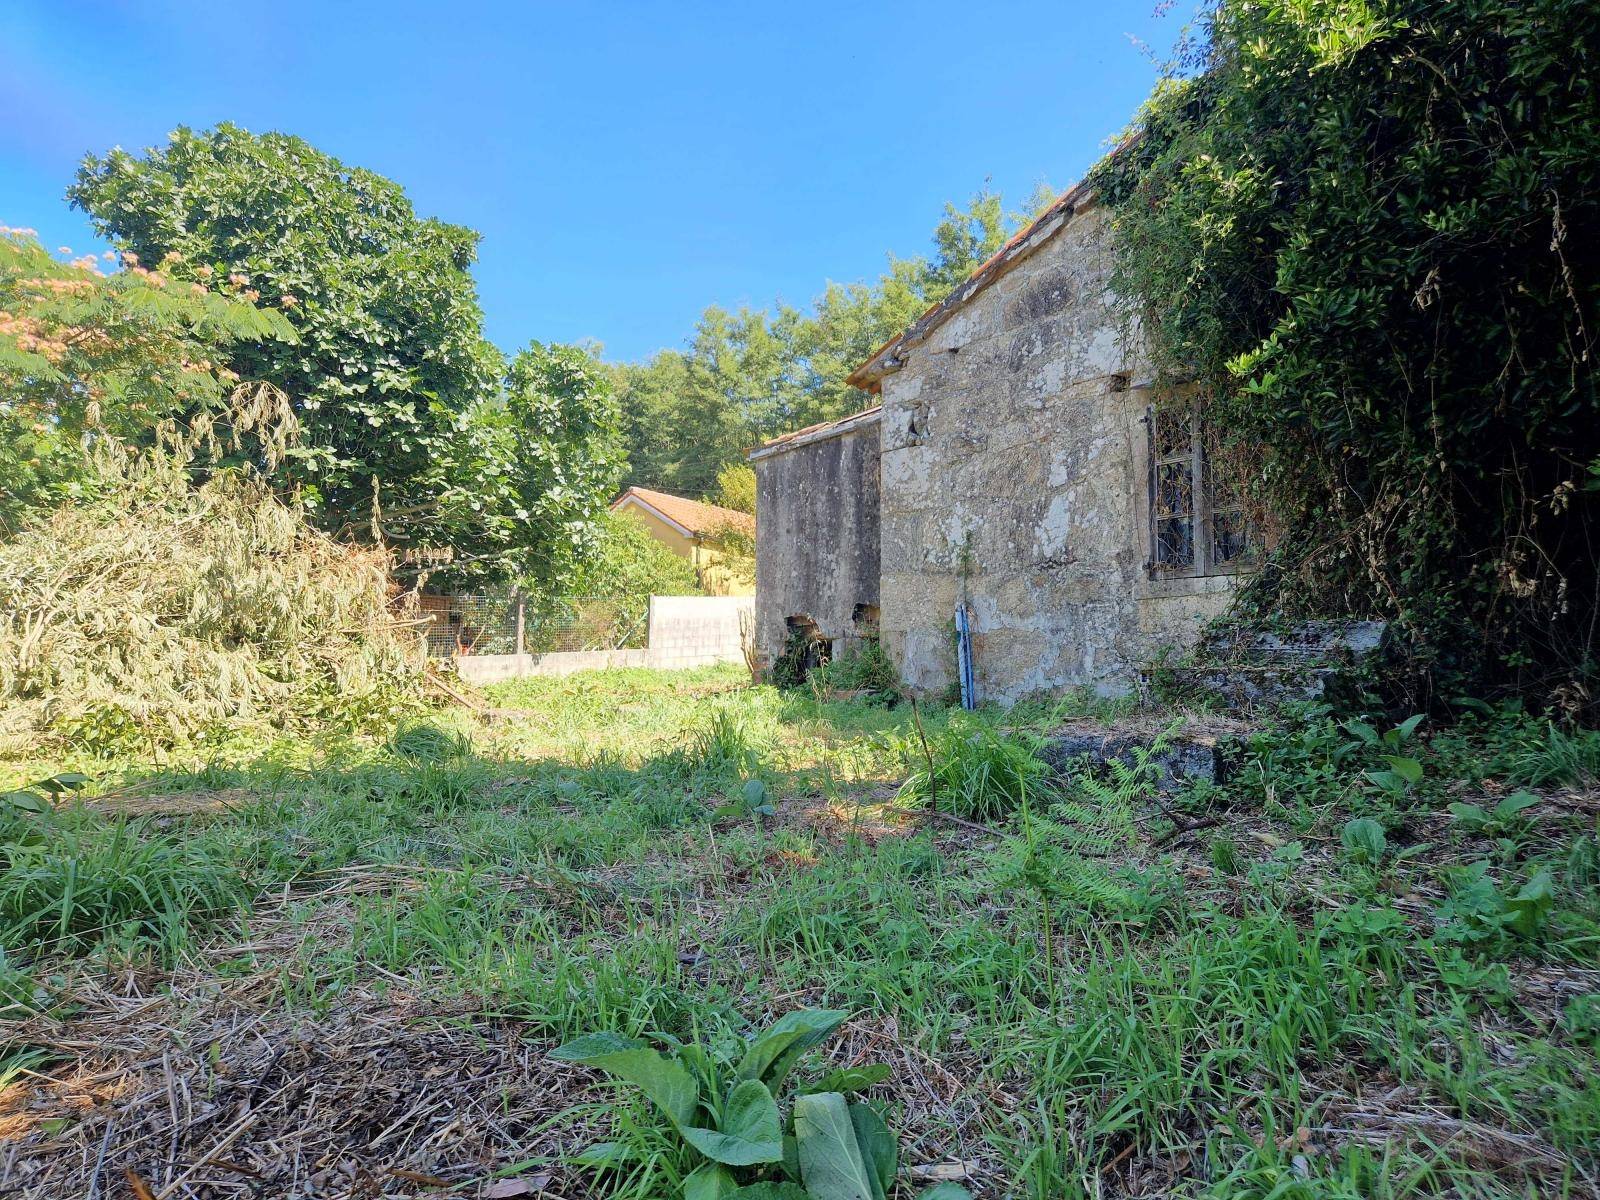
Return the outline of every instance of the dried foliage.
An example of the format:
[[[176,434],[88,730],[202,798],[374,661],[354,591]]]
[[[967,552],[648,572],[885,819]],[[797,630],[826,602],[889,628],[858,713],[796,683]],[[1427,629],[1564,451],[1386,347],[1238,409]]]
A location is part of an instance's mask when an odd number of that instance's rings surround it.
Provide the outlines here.
[[[107,453],[108,486],[94,503],[64,506],[0,547],[0,748],[46,735],[65,736],[90,747],[172,745],[241,724],[283,729],[376,706],[387,709],[416,682],[420,668],[415,642],[392,603],[384,553],[347,547],[310,528],[299,511],[274,497],[263,484],[228,472],[193,487],[180,460],[159,454],[131,457],[116,469]]]

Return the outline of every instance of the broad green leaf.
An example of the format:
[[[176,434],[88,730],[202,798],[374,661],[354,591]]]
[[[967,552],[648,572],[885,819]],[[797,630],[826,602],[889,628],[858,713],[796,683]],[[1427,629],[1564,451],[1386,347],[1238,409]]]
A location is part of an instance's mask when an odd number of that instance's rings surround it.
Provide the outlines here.
[[[49,806],[45,800],[35,793],[21,790],[0,793],[0,801],[3,801],[20,810],[38,813],[44,813]]]
[[[782,1161],[783,1151],[780,1114],[776,1103],[766,1085],[755,1079],[747,1079],[737,1083],[730,1093],[721,1118],[719,1131],[684,1125],[680,1131],[687,1142],[715,1162],[735,1167]]]
[[[947,1181],[936,1184],[918,1194],[918,1200],[971,1200],[971,1193],[962,1185]]]
[[[39,782],[36,786],[57,795],[62,794],[67,791],[80,789],[90,782],[90,777],[81,773],[71,772],[64,772],[50,777]]]
[[[552,1057],[593,1066],[636,1086],[680,1128],[691,1123],[695,1118],[699,1102],[699,1087],[691,1074],[680,1065],[635,1040],[612,1033],[598,1033],[578,1038],[552,1052]]]
[[[800,1010],[781,1017],[753,1040],[738,1066],[737,1073],[741,1079],[762,1079],[773,1089],[778,1088],[801,1054],[826,1038],[847,1019],[848,1013],[836,1010]]]
[[[1512,897],[1507,900],[1508,922],[1513,930],[1522,936],[1529,937],[1536,933],[1553,903],[1552,874],[1546,869],[1538,872]]]
[[[733,1175],[726,1167],[716,1163],[703,1164],[683,1181],[683,1200],[728,1200],[739,1192],[739,1187]]]
[[[744,785],[743,794],[745,805],[751,809],[756,809],[765,803],[767,795],[767,789],[765,783],[759,779],[748,779]]]
[[[1402,778],[1394,772],[1387,771],[1373,771],[1367,772],[1367,778],[1392,794],[1399,795],[1405,792],[1407,786]]]
[[[551,1058],[591,1065],[596,1058],[621,1051],[648,1047],[646,1043],[641,1040],[606,1031],[583,1035],[567,1042],[549,1053]]]
[[[867,1066],[838,1069],[828,1072],[798,1089],[802,1092],[822,1092],[833,1091],[848,1094],[862,1091],[888,1078],[892,1069],[886,1064],[872,1064]]]
[[[1408,739],[1426,718],[1426,714],[1415,714],[1399,724],[1396,728],[1402,739]]]
[[[1501,801],[1496,807],[1493,815],[1498,820],[1504,821],[1539,803],[1539,797],[1524,791],[1519,791]]]
[[[1351,721],[1346,724],[1345,728],[1358,737],[1365,745],[1376,745],[1380,740],[1379,736],[1374,728],[1365,722],[1357,721]]]
[[[895,1137],[875,1110],[863,1103],[849,1104],[849,1112],[856,1135],[857,1144],[868,1166],[873,1170],[878,1187],[874,1200],[882,1200],[892,1187],[898,1163],[898,1149]]]
[[[796,1098],[794,1109],[794,1122],[803,1184],[814,1200],[877,1200],[882,1191],[876,1173],[863,1156],[845,1097],[838,1093],[814,1093]]]
[[[1423,775],[1423,767],[1419,761],[1410,757],[1386,755],[1384,757],[1395,774],[1410,784],[1415,784],[1420,781]]]
[[[1341,840],[1345,849],[1357,857],[1376,861],[1382,857],[1387,845],[1386,834],[1381,825],[1371,818],[1359,817],[1348,822],[1342,831]]]

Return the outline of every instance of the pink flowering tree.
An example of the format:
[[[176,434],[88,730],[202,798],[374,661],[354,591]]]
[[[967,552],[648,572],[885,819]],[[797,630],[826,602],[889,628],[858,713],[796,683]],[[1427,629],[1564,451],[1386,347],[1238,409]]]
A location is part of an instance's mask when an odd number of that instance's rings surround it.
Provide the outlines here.
[[[0,533],[17,528],[31,514],[93,486],[89,448],[113,439],[135,445],[149,442],[163,423],[229,420],[243,381],[226,363],[240,344],[270,341],[294,344],[295,332],[279,313],[256,307],[237,284],[203,275],[182,282],[169,271],[175,261],[147,266],[131,254],[105,263],[89,255],[66,261],[46,251],[31,230],[0,227],[0,478]]]

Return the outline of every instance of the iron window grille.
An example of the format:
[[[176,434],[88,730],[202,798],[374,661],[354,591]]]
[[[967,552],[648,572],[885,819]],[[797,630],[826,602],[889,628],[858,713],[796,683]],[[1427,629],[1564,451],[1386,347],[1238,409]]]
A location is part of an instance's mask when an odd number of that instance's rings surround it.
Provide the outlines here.
[[[1159,576],[1224,574],[1247,568],[1253,559],[1254,541],[1240,497],[1213,470],[1206,446],[1205,425],[1197,405],[1147,410],[1144,418],[1148,433],[1150,574]]]

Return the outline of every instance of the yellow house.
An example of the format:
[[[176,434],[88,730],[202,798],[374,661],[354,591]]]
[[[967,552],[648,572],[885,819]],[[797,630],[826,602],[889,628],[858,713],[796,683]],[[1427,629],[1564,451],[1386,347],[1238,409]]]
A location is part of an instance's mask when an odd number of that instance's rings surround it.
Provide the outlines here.
[[[629,487],[609,506],[613,512],[626,512],[643,522],[652,535],[673,552],[693,564],[700,587],[712,595],[754,595],[753,559],[745,564],[754,547],[755,518],[749,514],[671,494],[638,487]],[[726,544],[729,540],[744,542],[749,548],[743,555],[730,550]]]

